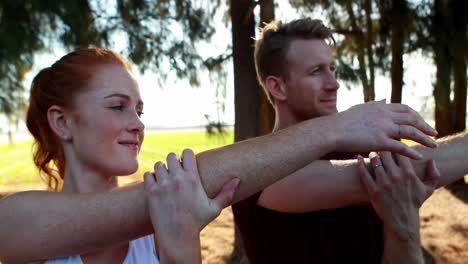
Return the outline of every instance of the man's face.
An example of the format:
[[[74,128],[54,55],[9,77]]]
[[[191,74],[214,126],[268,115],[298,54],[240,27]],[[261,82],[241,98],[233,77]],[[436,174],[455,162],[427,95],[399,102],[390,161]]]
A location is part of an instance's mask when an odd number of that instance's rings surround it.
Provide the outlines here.
[[[322,39],[316,39],[312,40],[295,40],[291,43],[286,56],[287,69],[289,70],[289,77],[285,82],[287,94],[287,104],[297,121],[301,121],[321,116],[333,114],[337,112],[336,104],[337,100],[337,92],[339,85],[335,78],[335,68],[334,57],[328,45]]]

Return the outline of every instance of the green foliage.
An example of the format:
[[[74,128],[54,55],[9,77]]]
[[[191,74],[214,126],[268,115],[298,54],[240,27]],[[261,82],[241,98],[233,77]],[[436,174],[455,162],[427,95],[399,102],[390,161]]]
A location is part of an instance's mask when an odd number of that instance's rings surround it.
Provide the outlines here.
[[[24,89],[21,84],[26,72],[30,70],[33,64],[34,55],[39,52],[51,49],[53,45],[61,44],[68,49],[75,49],[80,47],[101,46],[112,48],[111,41],[113,36],[118,35],[126,39],[128,45],[124,55],[130,58],[143,71],[150,68],[158,73],[163,81],[170,72],[175,72],[176,77],[188,79],[192,85],[199,85],[199,73],[202,68],[210,69],[211,73],[220,72],[220,80],[225,80],[223,69],[218,66],[230,56],[219,55],[210,60],[201,57],[196,47],[197,42],[209,40],[215,31],[212,25],[212,18],[217,10],[223,3],[219,1],[159,0],[127,0],[105,1],[77,0],[58,1],[54,0],[5,0],[0,3],[0,73],[0,113],[11,114],[18,110]]]
[[[72,0],[68,1],[38,0],[5,0],[0,3],[0,48],[0,112],[10,116],[20,113],[20,108],[25,104],[23,95],[24,91],[22,84],[25,75],[31,68],[33,64],[34,54],[51,47],[57,39],[68,48],[86,47],[90,45],[101,45],[107,42],[107,34],[98,30],[95,25],[92,11],[87,1]]]
[[[180,155],[183,149],[190,148],[196,153],[224,145],[233,143],[233,130],[226,132],[225,137],[209,137],[204,131],[190,132],[152,133],[147,134],[139,156],[140,166],[138,172],[131,176],[127,177],[119,177],[125,183],[134,180],[142,180],[142,176],[145,171],[153,170],[153,164],[158,161],[165,161],[166,157],[169,152],[174,152]],[[32,161],[31,150],[32,140],[16,143],[14,145],[6,144],[0,145],[0,176],[0,190],[10,190],[28,188],[46,188],[45,183],[41,181],[37,171],[34,166]]]

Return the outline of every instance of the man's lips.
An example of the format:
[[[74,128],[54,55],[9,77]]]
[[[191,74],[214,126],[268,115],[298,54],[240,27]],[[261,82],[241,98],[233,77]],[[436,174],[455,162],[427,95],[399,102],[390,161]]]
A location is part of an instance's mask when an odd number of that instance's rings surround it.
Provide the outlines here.
[[[319,100],[324,103],[336,103],[336,98],[328,98],[324,99]]]

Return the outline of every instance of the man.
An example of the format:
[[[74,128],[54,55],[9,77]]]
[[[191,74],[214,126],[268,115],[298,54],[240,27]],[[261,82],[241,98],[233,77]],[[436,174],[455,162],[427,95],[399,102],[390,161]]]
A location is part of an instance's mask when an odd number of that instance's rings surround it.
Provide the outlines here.
[[[363,188],[355,171],[345,168],[350,165],[344,161],[342,170],[336,175],[322,173],[321,180],[337,187],[320,190],[317,183],[315,168],[307,166],[241,202],[233,205],[235,220],[243,238],[247,255],[251,263],[344,263],[354,260],[360,263],[376,263],[381,262],[385,239],[382,232],[382,223],[370,205],[356,205],[367,199],[355,196],[363,193],[357,189]],[[337,114],[336,102],[339,85],[335,78],[335,60],[327,41],[334,41],[330,30],[318,20],[300,19],[286,24],[275,22],[265,25],[255,46],[255,60],[258,78],[275,110],[276,116],[274,133],[306,120]],[[330,153],[321,159],[326,160],[339,160],[354,159],[356,154],[348,153]],[[355,205],[335,210],[320,210],[340,207],[344,205]],[[348,179],[340,182],[330,177]],[[398,135],[408,128],[401,126]],[[420,170],[418,175],[425,175]],[[317,135],[318,141],[322,137]]]

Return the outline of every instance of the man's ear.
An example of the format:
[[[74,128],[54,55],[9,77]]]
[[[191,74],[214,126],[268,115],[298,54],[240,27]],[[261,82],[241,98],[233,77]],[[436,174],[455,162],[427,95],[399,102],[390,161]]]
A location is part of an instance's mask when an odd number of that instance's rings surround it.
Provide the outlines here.
[[[52,131],[60,138],[64,141],[71,141],[72,139],[72,135],[70,127],[69,116],[67,112],[64,107],[56,106],[58,105],[53,105],[48,109],[47,116],[49,125]]]
[[[265,82],[266,89],[267,89],[270,94],[272,99],[276,101],[283,101],[287,99],[287,91],[286,86],[282,78],[275,76],[269,75],[271,76],[266,77]]]

